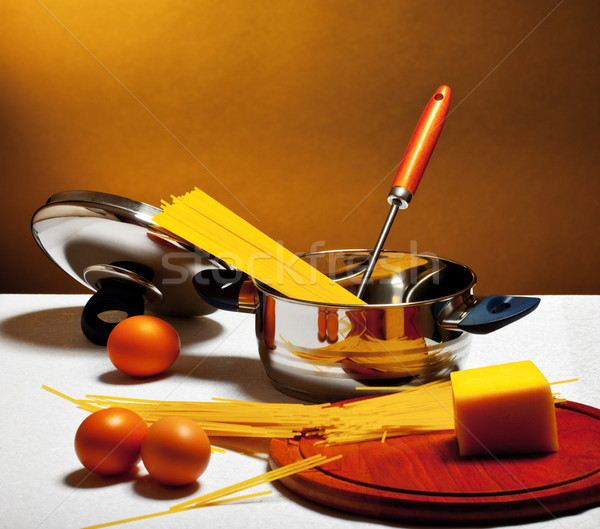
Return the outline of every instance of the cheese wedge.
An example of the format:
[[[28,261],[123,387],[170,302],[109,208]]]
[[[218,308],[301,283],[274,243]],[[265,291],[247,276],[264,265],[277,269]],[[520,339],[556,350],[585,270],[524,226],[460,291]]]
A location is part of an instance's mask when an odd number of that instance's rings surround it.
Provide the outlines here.
[[[454,372],[451,375],[456,436],[461,456],[481,454],[517,454],[543,452],[554,452],[558,450],[558,441],[555,409],[550,387],[545,377],[531,361],[517,362]]]

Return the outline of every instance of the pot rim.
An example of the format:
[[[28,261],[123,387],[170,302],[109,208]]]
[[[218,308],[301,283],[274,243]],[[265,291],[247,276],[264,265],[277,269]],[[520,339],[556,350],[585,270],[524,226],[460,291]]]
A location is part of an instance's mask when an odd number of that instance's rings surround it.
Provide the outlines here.
[[[470,292],[477,282],[477,277],[474,271],[469,267],[459,262],[439,256],[423,253],[416,253],[398,250],[385,250],[381,251],[381,255],[390,254],[400,254],[418,256],[426,259],[440,261],[462,267],[472,275],[472,280],[466,287],[452,294],[431,299],[411,302],[382,304],[339,304],[316,301],[303,300],[295,298],[289,298],[267,285],[250,276],[250,278],[257,289],[270,297],[283,301],[303,305],[325,307],[331,307],[350,310],[381,309],[396,307],[412,307],[428,305],[442,301],[448,301],[457,297],[466,292]],[[327,250],[315,252],[309,252],[297,254],[298,257],[303,258],[308,256],[341,253],[355,253],[362,252],[371,253],[373,249],[340,249],[338,250]]]

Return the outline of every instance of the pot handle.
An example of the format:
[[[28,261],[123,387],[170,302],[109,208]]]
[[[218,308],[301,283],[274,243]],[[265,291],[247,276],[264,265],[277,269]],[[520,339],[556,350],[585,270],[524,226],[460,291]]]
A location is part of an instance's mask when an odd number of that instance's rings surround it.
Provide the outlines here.
[[[255,312],[258,306],[258,301],[255,288],[248,275],[238,270],[212,269],[207,269],[201,271],[195,275],[192,281],[194,288],[200,297],[215,308],[229,311],[251,313]]]
[[[495,295],[491,295],[479,301],[465,310],[466,314],[459,321],[451,326],[473,334],[486,334],[501,328],[520,319],[535,310],[540,302],[540,298]],[[443,321],[441,326],[446,326]]]
[[[118,322],[106,322],[98,316],[104,312],[111,311],[123,311],[127,317],[144,314],[145,308],[143,290],[134,285],[121,284],[117,281],[104,280],[102,287],[88,300],[82,312],[81,319],[81,328],[84,335],[91,342],[98,345],[106,345],[110,334]]]

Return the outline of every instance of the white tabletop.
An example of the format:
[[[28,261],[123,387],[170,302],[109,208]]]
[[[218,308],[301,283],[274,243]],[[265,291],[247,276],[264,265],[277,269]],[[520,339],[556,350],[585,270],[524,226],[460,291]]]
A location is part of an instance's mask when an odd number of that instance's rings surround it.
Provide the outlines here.
[[[0,454],[0,526],[8,528],[61,528],[81,527],[165,510],[174,504],[250,478],[267,471],[267,443],[256,443],[253,455],[229,449],[226,453],[215,453],[197,486],[175,489],[162,488],[149,479],[141,465],[137,478],[107,480],[94,477],[82,468],[73,451],[74,432],[88,413],[42,389],[44,384],[77,398],[92,394],[158,399],[203,400],[219,397],[268,402],[295,402],[273,388],[265,376],[256,350],[253,316],[219,311],[203,318],[168,319],[182,335],[182,354],[166,376],[149,382],[134,380],[114,370],[103,347],[94,346],[83,337],[79,327],[80,312],[88,297],[80,295],[4,295],[0,296],[0,350],[2,354],[2,438]],[[600,408],[600,352],[596,341],[600,335],[600,296],[543,296],[539,309],[526,318],[492,334],[474,337],[468,368],[519,360],[533,360],[550,381],[578,378],[578,382],[558,387],[565,398]],[[300,499],[276,484],[268,484],[247,492],[274,491],[261,499],[203,508],[127,524],[121,527],[235,528],[262,529],[319,527],[356,529],[405,526],[341,513]],[[522,526],[530,528],[596,528],[600,526],[600,507],[578,513]]]

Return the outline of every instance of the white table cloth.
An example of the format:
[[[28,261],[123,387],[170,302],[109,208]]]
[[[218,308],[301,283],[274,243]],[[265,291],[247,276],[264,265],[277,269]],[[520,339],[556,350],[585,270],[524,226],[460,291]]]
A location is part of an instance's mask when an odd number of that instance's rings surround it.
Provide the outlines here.
[[[141,464],[137,479],[99,479],[82,469],[73,449],[74,432],[88,413],[42,389],[43,383],[76,398],[94,394],[157,399],[206,400],[217,397],[268,402],[299,402],[274,390],[263,371],[256,348],[253,316],[219,311],[205,317],[184,319],[165,318],[177,328],[182,340],[182,354],[166,376],[152,381],[134,380],[114,370],[104,348],[89,343],[80,332],[79,317],[88,295],[35,295],[1,294],[0,299],[0,347],[2,362],[2,429],[0,457],[0,526],[7,528],[76,528],[164,510],[175,504],[261,474],[267,470],[266,443],[256,443],[254,454],[231,450],[213,454],[209,467],[195,486],[172,490],[157,485],[147,476]],[[600,408],[600,296],[543,296],[539,308],[526,318],[492,334],[474,337],[468,368],[526,359],[533,360],[551,382],[578,377],[579,381],[557,387],[565,398]],[[298,498],[277,484],[267,484],[247,492],[274,491],[259,499],[204,508],[126,524],[120,527],[286,529],[316,527],[359,529],[404,525],[369,519],[328,509]],[[600,528],[600,507],[575,514],[523,525],[533,529]]]

